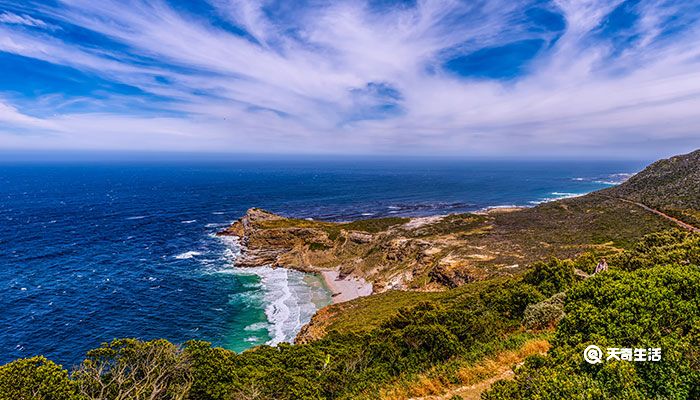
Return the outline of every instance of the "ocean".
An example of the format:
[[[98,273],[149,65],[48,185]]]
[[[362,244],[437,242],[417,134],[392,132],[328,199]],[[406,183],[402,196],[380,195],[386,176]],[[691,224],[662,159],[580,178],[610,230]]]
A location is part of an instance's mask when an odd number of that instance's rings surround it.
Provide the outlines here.
[[[0,362],[41,354],[68,367],[80,362],[86,351],[114,338],[133,337],[144,339],[163,338],[179,343],[198,338],[239,352],[259,344],[290,341],[318,308],[330,303],[330,296],[319,277],[290,270],[265,268],[243,269],[234,267],[238,248],[234,240],[218,238],[214,234],[244,214],[249,207],[261,207],[286,216],[338,221],[387,216],[419,216],[472,211],[491,206],[531,206],[546,201],[578,195],[615,184],[642,168],[645,162],[569,161],[479,161],[404,159],[385,160],[371,159],[247,159],[237,160],[160,161],[0,162]]]

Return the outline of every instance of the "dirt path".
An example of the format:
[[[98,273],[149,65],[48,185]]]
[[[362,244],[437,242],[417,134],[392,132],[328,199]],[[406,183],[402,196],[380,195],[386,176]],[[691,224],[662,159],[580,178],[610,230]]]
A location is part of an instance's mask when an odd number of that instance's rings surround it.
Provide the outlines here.
[[[448,400],[455,396],[459,396],[464,400],[481,400],[481,394],[491,388],[491,387],[496,381],[503,380],[512,379],[514,375],[513,369],[508,369],[500,373],[500,374],[472,385],[457,387],[442,395],[419,398],[421,400]]]
[[[628,203],[633,204],[646,210],[653,213],[665,218],[673,222],[679,226],[690,231],[700,233],[700,228],[694,226],[678,219],[668,215],[660,211],[647,206],[641,203],[626,199],[622,198],[614,197],[617,199],[624,202]]]
[[[536,354],[546,354],[550,346],[548,340],[541,339],[531,339],[518,349],[504,351],[492,357],[487,358],[470,367],[464,367],[457,371],[457,375],[463,383],[455,386],[442,386],[438,384],[438,388],[432,387],[433,394],[420,396],[399,395],[382,397],[386,399],[401,400],[448,400],[455,396],[459,396],[465,400],[477,400],[481,398],[481,394],[489,389],[496,381],[514,379],[513,367],[521,365],[526,357]]]

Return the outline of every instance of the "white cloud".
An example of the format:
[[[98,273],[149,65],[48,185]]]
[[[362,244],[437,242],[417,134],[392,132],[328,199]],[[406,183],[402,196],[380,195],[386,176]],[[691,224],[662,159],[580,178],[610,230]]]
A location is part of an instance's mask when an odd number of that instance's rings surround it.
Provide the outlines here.
[[[592,149],[616,153],[615,146],[626,145],[625,151],[650,154],[664,147],[700,145],[700,134],[691,130],[700,123],[700,35],[696,14],[685,31],[668,40],[662,35],[669,16],[684,11],[672,2],[648,2],[639,7],[640,19],[632,29],[641,37],[618,53],[605,38],[595,37],[595,30],[620,2],[556,0],[556,8],[566,19],[566,32],[554,43],[552,33],[534,31],[522,20],[527,4],[510,1],[471,2],[420,0],[415,7],[398,7],[379,11],[362,2],[346,1],[296,11],[285,20],[270,20],[264,9],[271,4],[262,0],[209,0],[224,19],[248,32],[250,37],[238,36],[198,16],[177,11],[162,2],[65,0],[61,7],[43,10],[52,18],[90,29],[123,45],[122,49],[101,49],[64,40],[60,35],[31,32],[0,26],[0,50],[71,67],[136,87],[160,98],[165,113],[144,115],[135,105],[134,113],[78,113],[47,116],[30,120],[56,132],[48,147],[305,152],[379,152],[477,154],[575,154]],[[458,77],[441,69],[446,58],[534,37],[552,45],[541,52],[519,79],[506,81]],[[376,93],[356,95],[374,81],[399,92],[398,112],[388,113],[382,118],[357,118],[358,111],[381,105]],[[31,137],[13,137],[12,147],[36,147]],[[125,104],[124,96],[113,94],[103,101],[108,109],[110,98]],[[134,94],[130,100],[136,105],[149,100]],[[6,115],[20,114],[20,101]]]
[[[0,15],[0,23],[22,25],[29,26],[33,27],[46,28],[50,27],[50,25],[39,19],[34,18],[30,16],[24,15],[19,15],[9,12],[5,12]]]

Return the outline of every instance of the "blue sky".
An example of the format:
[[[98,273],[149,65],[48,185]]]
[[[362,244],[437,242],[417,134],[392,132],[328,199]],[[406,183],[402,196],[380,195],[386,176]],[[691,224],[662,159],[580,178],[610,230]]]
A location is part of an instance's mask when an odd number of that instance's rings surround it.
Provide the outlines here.
[[[549,157],[655,157],[700,148],[700,1],[532,0],[301,1],[253,0],[150,1],[130,0],[0,1],[0,151],[68,151],[83,150],[359,154]]]

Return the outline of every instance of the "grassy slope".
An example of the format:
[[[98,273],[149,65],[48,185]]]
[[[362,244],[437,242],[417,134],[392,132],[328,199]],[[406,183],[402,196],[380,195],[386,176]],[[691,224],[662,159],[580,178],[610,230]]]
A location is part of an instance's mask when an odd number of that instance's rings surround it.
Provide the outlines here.
[[[532,262],[552,257],[567,258],[586,253],[592,253],[595,257],[612,255],[628,248],[646,234],[675,227],[671,222],[628,203],[591,194],[583,197],[544,204],[537,207],[516,212],[494,214],[486,217],[480,216],[463,231],[459,229],[449,234],[464,236],[445,251],[455,253],[466,258],[475,253],[474,248],[481,248],[480,253],[488,253],[488,258],[470,260],[470,268],[479,268],[494,276],[506,276],[520,273]],[[417,292],[393,291],[358,299],[348,303],[330,306],[322,322],[324,331],[337,330],[343,332],[371,329],[392,316],[401,308],[426,300],[449,301],[470,290],[477,290],[483,282],[476,282],[450,291],[440,292]],[[447,229],[438,225],[424,228],[440,232]],[[509,267],[518,264],[517,268]]]
[[[337,223],[291,219],[281,219],[260,222],[258,227],[264,229],[309,228],[324,231],[331,243],[308,243],[312,262],[319,267],[331,268],[342,264],[344,273],[354,272],[376,282],[387,281],[405,271],[410,271],[412,275],[406,286],[416,289],[436,288],[453,278],[455,271],[471,280],[479,280],[501,275],[512,275],[526,269],[531,262],[549,257],[569,257],[591,251],[603,255],[619,252],[646,234],[672,227],[672,223],[632,204],[592,194],[583,197],[544,204],[534,208],[513,212],[483,215],[467,214],[450,215],[439,221],[415,228],[404,228],[407,218],[389,218],[364,220],[347,223]],[[366,232],[375,234],[374,242],[367,244],[339,241],[341,230]],[[405,246],[396,244],[395,240],[408,241]],[[332,248],[331,242],[338,246],[329,253],[321,253]],[[426,247],[433,252],[429,255],[424,254]],[[436,278],[438,274],[446,275],[445,279]]]

